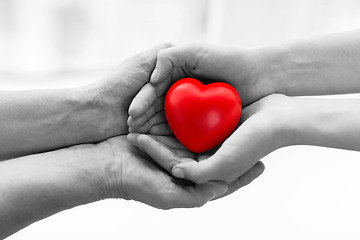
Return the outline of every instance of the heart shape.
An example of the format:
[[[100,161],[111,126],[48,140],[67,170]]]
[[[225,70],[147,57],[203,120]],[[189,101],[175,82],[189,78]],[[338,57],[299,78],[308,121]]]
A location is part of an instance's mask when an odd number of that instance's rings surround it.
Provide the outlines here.
[[[234,87],[226,83],[218,82],[205,85],[193,78],[184,78],[173,84],[167,93],[165,101],[165,114],[169,125],[174,134],[179,141],[192,152],[199,153],[212,149],[224,141],[236,128],[240,119],[242,107],[240,96]]]

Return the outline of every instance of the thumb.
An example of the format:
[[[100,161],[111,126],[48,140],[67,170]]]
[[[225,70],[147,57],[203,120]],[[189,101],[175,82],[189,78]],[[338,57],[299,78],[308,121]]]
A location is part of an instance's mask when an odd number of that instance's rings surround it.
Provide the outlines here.
[[[226,164],[221,157],[214,155],[206,159],[198,162],[194,161],[191,161],[179,163],[173,166],[171,170],[172,175],[178,178],[182,178],[190,180],[198,184],[204,183],[210,181],[216,181],[220,179],[225,170],[226,173]]]
[[[235,177],[237,177],[252,167],[260,159],[255,155],[259,154],[256,143],[250,144],[249,139],[254,139],[251,129],[245,127],[250,124],[244,124],[237,129],[222,145],[211,157],[195,162],[196,161],[178,163],[172,167],[171,172],[175,177],[188,179],[196,183],[202,183],[213,180],[214,181],[218,180],[233,181],[234,173],[241,173]]]
[[[194,69],[196,68],[199,60],[199,53],[202,49],[201,47],[195,44],[186,44],[179,46],[171,47],[166,49],[160,50],[157,55],[157,60],[155,68],[150,78],[151,83],[158,84],[163,81],[170,76],[174,69],[180,68],[179,69],[184,67]],[[179,78],[185,77],[185,73],[175,76]]]
[[[157,59],[155,68],[150,78],[150,82],[154,84],[158,84],[167,78],[171,73],[178,63],[177,57],[174,57],[176,56],[176,48],[174,52],[174,48],[169,48],[171,49],[164,49],[159,51],[157,55]]]

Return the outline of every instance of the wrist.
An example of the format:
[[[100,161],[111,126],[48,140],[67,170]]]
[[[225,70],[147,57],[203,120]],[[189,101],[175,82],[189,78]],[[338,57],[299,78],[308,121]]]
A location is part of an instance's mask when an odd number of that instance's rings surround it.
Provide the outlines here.
[[[113,101],[108,100],[106,94],[102,94],[103,90],[100,84],[96,83],[96,84],[91,85],[76,89],[76,93],[79,97],[81,104],[82,113],[85,117],[85,120],[88,125],[88,134],[90,137],[88,142],[99,142],[114,136],[125,134],[127,130],[127,126],[124,126],[127,118],[123,116],[120,112],[120,110]]]
[[[112,170],[114,166],[114,154],[107,141],[96,144],[85,144],[76,146],[69,148],[73,155],[79,157],[75,157],[73,162],[68,164],[72,169],[76,169],[74,177],[78,183],[83,184],[83,189],[87,189],[88,202],[92,202],[113,197],[112,190],[109,186],[112,178],[110,175]]]
[[[360,104],[359,100],[337,99],[308,99],[294,98],[294,108],[293,112],[297,112],[295,117],[293,119],[292,128],[297,137],[294,144],[301,145],[311,145],[360,151],[358,143],[360,141],[358,133],[359,129],[358,119],[360,118],[360,111],[358,111]]]
[[[283,80],[288,78],[286,75],[287,73],[284,68],[285,64],[284,63],[284,54],[286,50],[283,47],[276,45],[269,46],[258,48],[252,50],[253,60],[256,64],[256,83],[261,90],[265,92],[265,96],[275,93],[286,94],[286,90],[288,82]]]
[[[288,146],[301,144],[303,142],[304,126],[303,112],[301,111],[301,107],[297,105],[298,103],[296,102],[298,99],[279,94],[273,94],[259,101],[265,101],[261,106],[264,110],[265,117],[263,118],[267,120],[270,129],[272,129],[271,141],[273,144],[275,149]]]
[[[340,135],[335,132],[338,132],[340,128],[337,124],[341,118],[335,107],[335,102],[329,104],[328,100],[286,97],[286,101],[281,104],[281,113],[277,114],[281,117],[281,123],[284,127],[284,142],[287,146],[292,145],[306,145],[327,146],[327,141],[331,141],[331,138],[336,138]],[[347,122],[344,118],[342,122]],[[346,116],[349,114],[342,113]]]
[[[125,157],[128,145],[125,135],[111,138],[96,145],[96,150],[99,156],[97,163],[98,184],[95,184],[98,194],[101,199],[116,198],[129,199],[123,188],[123,166],[124,161],[128,156]]]

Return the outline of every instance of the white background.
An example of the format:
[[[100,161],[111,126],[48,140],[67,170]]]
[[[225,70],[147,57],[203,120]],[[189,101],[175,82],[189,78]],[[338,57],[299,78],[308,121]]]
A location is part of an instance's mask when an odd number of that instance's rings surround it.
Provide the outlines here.
[[[0,0],[0,89],[14,90],[81,86],[98,80],[128,56],[163,41],[179,43],[195,41],[237,45],[245,47],[256,47],[261,45],[319,34],[360,28],[360,2],[355,0],[227,0],[222,1],[192,0],[108,0],[104,1],[76,0]],[[265,173],[251,184],[228,197],[208,204],[200,209],[161,211],[133,201],[107,200],[75,208],[55,215],[34,224],[10,237],[11,240],[24,239],[213,239],[360,239],[360,172],[359,153],[355,152],[306,146],[295,146],[278,150],[263,159],[266,166]]]

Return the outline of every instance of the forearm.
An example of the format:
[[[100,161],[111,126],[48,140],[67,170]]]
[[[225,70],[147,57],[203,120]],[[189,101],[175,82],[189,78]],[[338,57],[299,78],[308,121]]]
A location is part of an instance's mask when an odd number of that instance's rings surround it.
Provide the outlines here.
[[[85,87],[76,89],[42,90],[5,92],[1,92],[0,97],[0,160],[51,150],[82,143],[98,142],[117,134],[116,130],[122,130],[113,124],[117,122],[115,114],[96,97],[96,89],[92,87]]]
[[[83,145],[47,153],[34,155],[5,161],[0,163],[0,239],[4,238],[34,222],[66,209],[96,201],[104,196],[102,191],[105,161],[109,161],[99,149],[97,145]]]
[[[344,33],[330,34],[305,40],[268,46],[263,48],[256,49],[255,54],[258,61],[258,77],[264,83],[271,83],[275,92],[291,96],[354,93],[360,92],[360,70],[359,66],[360,60],[360,31],[353,31]]]
[[[289,145],[311,145],[328,147],[360,151],[360,100],[355,99],[351,100],[338,99],[334,100],[320,99],[293,99],[293,110],[288,109],[286,115],[292,117],[285,117],[283,121],[287,121],[287,126],[290,126],[286,141],[284,141],[291,144]]]

